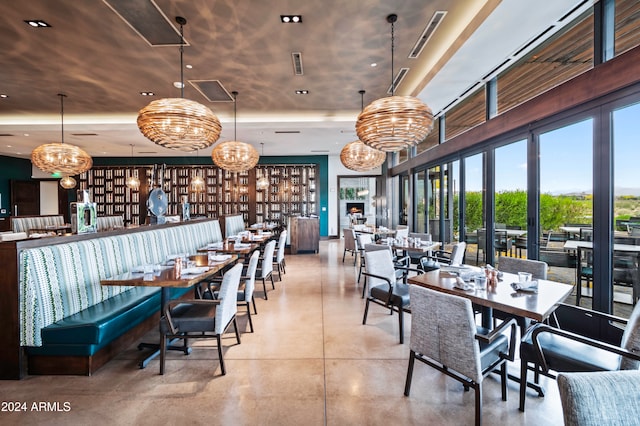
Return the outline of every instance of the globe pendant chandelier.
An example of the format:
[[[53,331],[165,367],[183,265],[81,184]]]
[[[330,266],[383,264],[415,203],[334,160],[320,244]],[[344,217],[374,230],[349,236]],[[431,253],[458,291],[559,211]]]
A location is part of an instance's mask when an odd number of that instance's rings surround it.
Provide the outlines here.
[[[340,158],[343,165],[350,170],[362,172],[368,171],[378,167],[384,163],[386,159],[386,153],[369,147],[359,140],[351,142],[344,146],[340,154]],[[361,109],[363,106],[363,98],[365,91],[361,89],[359,92],[361,96]]]
[[[263,172],[262,176],[257,180],[256,185],[257,189],[260,190],[264,190],[268,188],[269,186],[269,180],[266,175],[266,168]],[[261,155],[264,156],[264,143],[261,143],[262,152]]]
[[[188,152],[206,148],[212,145],[218,140],[221,130],[221,125],[219,120],[208,107],[194,101],[184,99],[183,61],[184,41],[183,27],[187,22],[185,18],[178,16],[175,21],[180,25],[181,42],[180,47],[180,61],[181,77],[180,84],[181,98],[166,98],[153,101],[139,111],[137,119],[138,126],[142,134],[153,142],[166,148]]]
[[[130,176],[126,179],[125,184],[127,187],[133,190],[138,190],[140,186],[140,181],[138,177],[134,174],[134,170],[132,170]],[[133,149],[134,145],[130,143],[131,149],[131,158],[133,161]]]
[[[365,108],[358,117],[356,124],[356,133],[362,142],[372,148],[387,152],[395,152],[412,147],[423,141],[433,128],[433,115],[431,109],[420,100],[412,96],[395,96],[395,86],[393,68],[394,40],[394,25],[398,15],[392,14],[386,17],[391,26],[391,61],[392,67],[391,96],[375,100]]]
[[[64,176],[59,183],[63,188],[68,189],[75,187],[76,181],[70,176],[79,174],[89,170],[92,166],[92,158],[82,149],[74,145],[64,143],[64,105],[63,100],[66,95],[62,94],[57,94],[60,98],[61,112],[61,142],[45,144],[39,146],[32,151],[31,156],[32,163],[39,169],[47,173]]]
[[[258,163],[259,155],[255,148],[249,144],[235,140],[237,139],[236,131],[237,129],[236,117],[237,113],[237,91],[233,91],[232,94],[234,98],[234,141],[227,141],[217,145],[212,152],[212,160],[217,166],[225,170],[233,172],[242,172],[252,169]]]

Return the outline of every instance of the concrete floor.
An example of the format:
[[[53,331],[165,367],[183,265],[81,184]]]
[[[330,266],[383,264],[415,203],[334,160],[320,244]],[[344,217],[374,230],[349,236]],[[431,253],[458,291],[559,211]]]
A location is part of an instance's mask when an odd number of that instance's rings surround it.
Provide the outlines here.
[[[133,346],[90,377],[54,376],[31,376],[21,381],[0,381],[2,401],[25,403],[26,410],[21,412],[0,411],[0,424],[95,425],[109,424],[128,425],[187,424],[230,425],[471,425],[474,419],[474,391],[464,392],[461,384],[421,363],[416,362],[411,397],[403,396],[409,350],[410,316],[406,315],[405,344],[398,344],[397,317],[377,305],[371,307],[367,325],[361,325],[364,303],[351,255],[342,264],[342,243],[338,240],[321,241],[320,254],[304,254],[286,257],[287,273],[265,301],[257,291],[258,315],[254,317],[255,333],[242,332],[242,344],[237,345],[232,332],[223,339],[227,374],[221,377],[214,340],[196,342],[192,354],[171,353],[167,360],[166,374],[160,377],[158,359],[142,370],[136,366],[141,353]],[[548,393],[543,399],[528,391],[526,413],[518,412],[518,383],[509,382],[509,401],[501,401],[498,377],[491,376],[484,381],[483,416],[485,425],[562,425],[562,411],[555,381],[541,378]],[[50,402],[48,411],[35,411],[33,402]],[[518,359],[509,367],[512,373],[519,374],[519,363]],[[144,341],[157,339],[156,331],[150,331]],[[240,316],[241,329],[247,329],[245,317]]]

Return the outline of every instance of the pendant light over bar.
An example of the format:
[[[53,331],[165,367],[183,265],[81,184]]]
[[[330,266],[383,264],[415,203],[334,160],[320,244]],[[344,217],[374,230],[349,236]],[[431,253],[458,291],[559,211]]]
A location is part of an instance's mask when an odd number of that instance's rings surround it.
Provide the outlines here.
[[[132,169],[131,172],[130,176],[126,179],[125,184],[129,189],[135,190],[139,190],[140,185],[140,181],[138,177],[137,176],[137,172]],[[134,145],[130,143],[131,149],[131,160],[133,164],[133,153]]]
[[[38,168],[44,172],[64,176],[60,183],[63,188],[68,189],[75,187],[75,180],[69,176],[80,174],[88,170],[92,167],[92,158],[82,149],[74,145],[64,143],[64,98],[67,96],[63,94],[57,94],[60,98],[61,118],[61,142],[41,145],[36,148],[32,151],[31,158],[32,163]]]
[[[256,185],[257,189],[260,190],[264,190],[268,188],[270,183],[269,184],[269,180],[266,175],[266,169],[262,169],[262,176],[257,180]],[[261,156],[264,157],[264,142],[261,142]]]
[[[351,142],[344,146],[340,154],[340,158],[343,165],[347,168],[351,170],[363,172],[371,170],[383,164],[386,159],[386,153],[370,147],[366,145],[358,139],[357,141]],[[358,92],[361,96],[361,111],[363,107],[363,99],[365,92],[363,89]]]
[[[217,145],[212,152],[212,160],[219,168],[233,172],[242,172],[252,169],[258,163],[259,155],[255,148],[249,144],[242,142],[236,140],[237,136],[236,132],[237,128],[237,91],[233,91],[232,94],[234,98],[234,141],[227,141]]]
[[[175,21],[180,25],[181,42],[180,47],[180,79],[181,97],[155,100],[139,111],[137,122],[139,128],[143,135],[155,143],[166,148],[189,152],[206,148],[212,145],[218,140],[222,128],[219,120],[208,107],[194,101],[184,99],[183,57],[184,45],[184,38],[183,27],[187,22],[185,18],[178,16]]]
[[[433,128],[433,115],[431,109],[417,98],[410,96],[396,96],[393,71],[394,49],[394,24],[397,20],[397,15],[393,14],[386,17],[391,26],[391,58],[392,68],[391,83],[392,91],[391,96],[375,100],[365,108],[358,117],[356,124],[356,132],[360,140],[371,148],[386,152],[394,152],[409,148],[422,142]]]

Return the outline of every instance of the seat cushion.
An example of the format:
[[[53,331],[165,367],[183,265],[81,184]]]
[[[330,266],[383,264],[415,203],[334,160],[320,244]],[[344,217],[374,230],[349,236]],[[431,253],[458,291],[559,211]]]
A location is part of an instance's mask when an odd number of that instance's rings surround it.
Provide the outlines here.
[[[509,342],[507,337],[502,334],[490,343],[479,341],[481,362],[481,368],[483,372],[493,363],[500,358],[500,353],[508,353]],[[477,327],[477,334],[488,334],[489,330],[481,327]]]
[[[604,371],[617,370],[619,365],[619,356],[610,352],[600,349],[557,335],[543,332],[538,335],[538,340],[548,365],[551,370],[562,372],[575,372]],[[520,347],[520,355],[523,362],[528,362],[539,363],[538,356],[531,337],[534,330],[538,328],[539,323],[529,329],[522,340]]]
[[[204,304],[200,304],[180,303],[172,309],[171,313],[172,321],[178,332],[182,333],[195,332],[213,332],[215,325],[215,312],[217,305],[216,303]],[[170,333],[168,324],[164,316],[160,323],[160,329],[161,333],[166,334]]]
[[[389,296],[389,284],[384,284],[375,286],[370,289],[370,293],[371,297],[396,306],[403,307],[408,306],[410,301],[409,294],[409,285],[399,283],[394,285],[393,292],[390,300],[388,300]]]

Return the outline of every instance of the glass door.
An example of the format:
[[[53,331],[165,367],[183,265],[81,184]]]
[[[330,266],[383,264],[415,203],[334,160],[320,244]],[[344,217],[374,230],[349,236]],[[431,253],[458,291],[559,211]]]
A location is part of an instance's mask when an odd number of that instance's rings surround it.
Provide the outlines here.
[[[577,285],[574,294],[566,301],[588,308],[592,307],[592,296],[594,283],[593,244],[593,119],[581,121],[540,134],[539,139],[540,210],[539,259],[548,263],[550,267],[549,275],[553,280]]]

